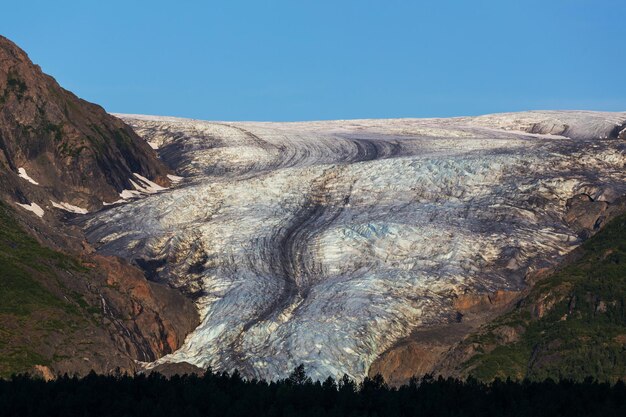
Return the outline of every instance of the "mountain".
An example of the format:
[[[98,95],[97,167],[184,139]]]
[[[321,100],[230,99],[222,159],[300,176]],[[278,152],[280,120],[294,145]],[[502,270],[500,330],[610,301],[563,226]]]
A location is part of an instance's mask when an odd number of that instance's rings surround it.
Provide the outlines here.
[[[101,107],[83,100],[59,86],[53,78],[43,73],[39,67],[33,64],[25,53],[9,40],[0,36],[0,150],[0,193],[4,199],[27,205],[36,204],[45,214],[58,208],[78,212],[102,208],[104,202],[113,202],[119,200],[121,191],[135,189],[133,182],[142,184],[141,176],[162,186],[169,186],[168,168],[156,158],[153,150],[122,121],[106,113]]]
[[[441,355],[484,324],[512,308],[538,277],[561,264],[570,252],[603,227],[620,208],[620,197],[626,194],[625,113],[570,111],[540,111],[447,119],[408,119],[273,123],[232,123],[143,116],[119,115],[155,148],[164,162],[185,178],[178,186],[162,193],[81,217],[80,222],[90,243],[103,255],[117,255],[142,268],[153,281],[170,284],[194,300],[202,320],[180,349],[151,364],[147,368],[180,362],[218,371],[240,370],[246,377],[282,378],[301,362],[313,379],[347,374],[359,380],[375,370],[397,384],[413,374],[433,370]]]
[[[135,115],[113,115],[61,88],[10,41],[0,37],[0,377],[27,370],[49,378],[60,373],[163,371],[170,374],[212,368],[217,372],[238,369],[245,378],[285,378],[300,363],[314,380],[346,374],[358,380],[380,372],[392,385],[406,382],[413,375],[429,372],[458,376],[534,378],[590,375],[606,379],[618,379],[624,372],[623,230],[626,207],[626,113],[575,111],[538,111],[443,119],[354,120],[286,123],[216,122]]]
[[[101,208],[107,203],[150,194],[170,185],[169,170],[158,158],[154,151],[121,120],[108,114],[100,107],[82,100],[59,86],[56,81],[31,62],[25,53],[6,38],[0,38],[0,376],[7,376],[14,372],[37,372],[48,376],[63,372],[85,374],[92,369],[105,373],[119,370],[133,372],[138,369],[137,361],[151,361],[178,348],[186,336],[197,324],[197,312],[190,301],[171,288],[148,281],[142,272],[121,259],[94,254],[80,230],[71,224],[70,219]]]
[[[197,316],[193,305],[181,295],[167,287],[148,282],[139,270],[118,259],[74,252],[54,250],[36,240],[20,223],[13,210],[0,203],[0,363],[0,377],[6,377],[15,372],[43,372],[45,376],[63,373],[86,375],[92,369],[100,373],[133,372],[139,369],[136,361],[151,361],[178,348],[186,336],[197,324]]]

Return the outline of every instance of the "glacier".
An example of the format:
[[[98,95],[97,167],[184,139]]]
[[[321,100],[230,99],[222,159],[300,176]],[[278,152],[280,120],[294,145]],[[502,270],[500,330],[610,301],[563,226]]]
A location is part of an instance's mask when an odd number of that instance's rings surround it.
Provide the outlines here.
[[[149,278],[176,287],[196,302],[202,321],[179,350],[145,366],[182,361],[220,371],[239,370],[244,376],[271,379],[284,377],[302,362],[310,376],[317,379],[346,374],[361,380],[376,357],[416,328],[437,325],[452,320],[454,298],[459,294],[524,288],[526,275],[553,264],[582,242],[578,232],[563,219],[567,200],[582,193],[595,200],[611,202],[626,193],[626,145],[623,140],[626,113],[540,111],[442,119],[397,119],[302,122],[218,122],[140,115],[117,115],[134,128],[176,172],[176,186],[86,215],[79,220],[91,242],[100,253],[121,256],[142,267]]]

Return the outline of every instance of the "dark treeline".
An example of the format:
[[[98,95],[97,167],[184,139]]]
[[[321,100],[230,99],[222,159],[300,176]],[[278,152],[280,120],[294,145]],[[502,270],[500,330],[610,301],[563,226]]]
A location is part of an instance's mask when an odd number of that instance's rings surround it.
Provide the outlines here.
[[[626,416],[626,387],[621,381],[613,385],[590,380],[580,383],[568,381],[523,382],[501,381],[485,384],[475,380],[435,379],[428,376],[397,389],[388,387],[380,377],[368,378],[358,385],[347,376],[338,381],[330,378],[323,382],[312,382],[299,366],[288,379],[272,382],[242,379],[238,373],[231,374],[208,372],[201,376],[175,376],[168,379],[158,374],[131,376],[107,376],[92,374],[82,378],[64,376],[49,382],[24,376],[16,376],[8,380],[0,380],[0,415],[25,417],[34,416],[58,417],[90,416],[109,416],[114,417],[137,416],[147,417],[174,416],[182,417],[213,416],[227,417],[234,416],[378,416],[382,417],[405,416],[551,416]]]

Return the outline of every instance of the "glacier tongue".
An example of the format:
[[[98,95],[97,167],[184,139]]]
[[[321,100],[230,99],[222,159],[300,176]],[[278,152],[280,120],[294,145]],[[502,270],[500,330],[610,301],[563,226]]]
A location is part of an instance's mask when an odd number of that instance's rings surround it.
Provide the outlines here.
[[[84,224],[89,238],[102,253],[121,255],[141,265],[150,277],[174,285],[196,300],[203,322],[188,338],[182,348],[158,362],[186,361],[199,366],[228,371],[238,368],[245,376],[269,378],[285,377],[300,362],[315,379],[347,374],[360,380],[375,357],[417,327],[447,322],[451,316],[454,294],[468,290],[474,292],[522,288],[525,273],[553,263],[580,243],[576,232],[562,220],[567,199],[582,192],[596,199],[609,201],[626,193],[625,146],[614,134],[626,123],[626,113],[560,112],[528,112],[470,118],[373,120],[289,123],[223,123],[159,117],[121,115],[141,136],[158,147],[159,153],[186,181],[178,187],[89,216]]]

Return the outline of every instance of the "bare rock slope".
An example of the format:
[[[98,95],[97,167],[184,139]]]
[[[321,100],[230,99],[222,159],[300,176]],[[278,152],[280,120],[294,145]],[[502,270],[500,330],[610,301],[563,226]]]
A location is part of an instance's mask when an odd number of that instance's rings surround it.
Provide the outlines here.
[[[6,38],[0,37],[0,195],[14,206],[21,204],[21,208],[42,216],[54,214],[60,211],[83,212],[101,208],[104,202],[112,202],[120,199],[119,194],[126,189],[135,189],[132,181],[141,184],[135,173],[164,186],[169,184],[167,167],[158,160],[153,150],[119,119],[106,113],[101,107],[83,100],[59,86],[56,81],[31,62],[26,53]]]
[[[563,112],[546,111],[447,119],[362,120],[297,123],[225,123],[129,115],[121,117],[135,128],[185,180],[176,188],[87,217],[83,227],[100,253],[120,255],[140,266],[154,280],[174,285],[196,301],[202,321],[180,349],[149,366],[178,361],[219,370],[238,369],[250,377],[281,378],[301,362],[316,379],[346,374],[362,379],[375,360],[413,334],[459,322],[467,315],[458,303],[465,297],[486,299],[492,294],[513,294],[527,286],[526,278],[556,263],[604,222],[605,209],[626,192],[625,113]]]
[[[106,113],[101,107],[80,99],[58,85],[56,81],[31,62],[26,53],[6,38],[0,36],[0,378],[15,372],[36,371],[47,377],[63,372],[85,374],[92,369],[101,372],[113,372],[117,369],[132,372],[138,369],[137,361],[152,361],[177,349],[189,331],[198,325],[196,309],[189,300],[167,286],[147,281],[141,270],[120,259],[95,255],[79,229],[67,224],[66,220],[100,209],[107,203],[153,193],[170,184],[169,170],[158,158],[155,152],[121,120]]]

